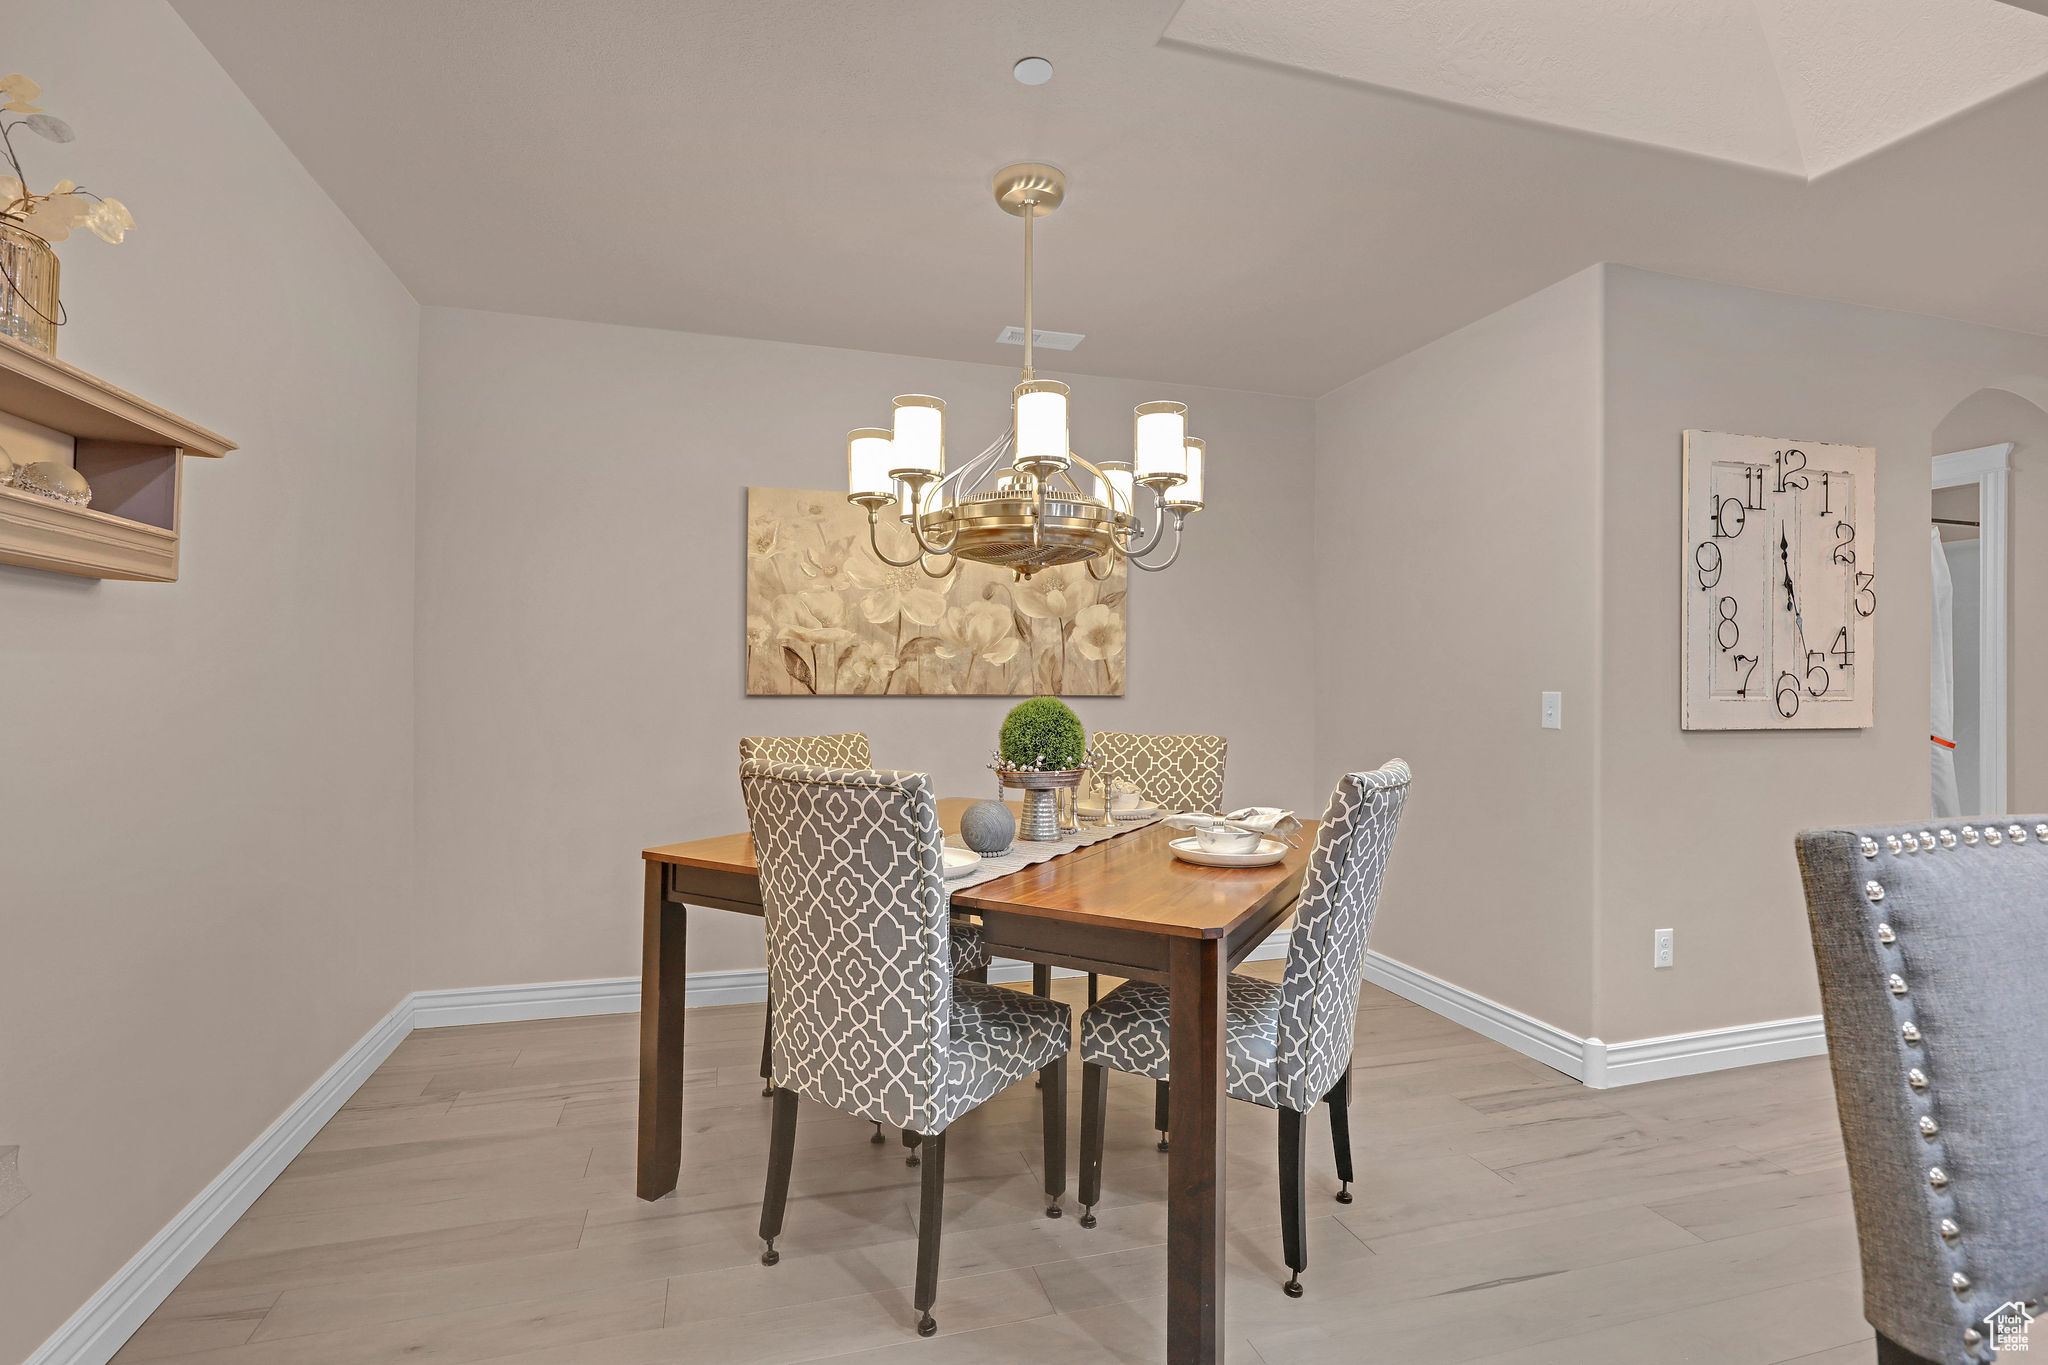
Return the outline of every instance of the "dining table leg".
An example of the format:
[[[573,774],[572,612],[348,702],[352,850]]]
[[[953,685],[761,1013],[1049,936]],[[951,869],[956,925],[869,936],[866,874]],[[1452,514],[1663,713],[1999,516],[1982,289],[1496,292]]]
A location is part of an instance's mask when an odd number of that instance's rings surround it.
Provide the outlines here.
[[[668,901],[665,892],[666,864],[647,860],[644,904],[637,1171],[636,1191],[642,1200],[656,1200],[673,1191],[678,1184],[681,1150],[685,1015],[687,908]]]
[[[1223,1357],[1225,1181],[1224,1061],[1227,958],[1220,939],[1174,937],[1169,952],[1170,1030],[1170,1149],[1168,1157],[1168,1235],[1167,1358],[1173,1365],[1211,1365]]]

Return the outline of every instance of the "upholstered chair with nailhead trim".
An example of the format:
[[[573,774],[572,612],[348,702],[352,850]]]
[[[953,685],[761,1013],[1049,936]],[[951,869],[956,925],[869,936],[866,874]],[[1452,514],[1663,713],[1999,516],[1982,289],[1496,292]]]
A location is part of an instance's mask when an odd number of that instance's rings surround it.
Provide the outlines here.
[[[839,769],[866,769],[872,767],[869,737],[860,731],[828,735],[783,737],[756,736],[740,738],[739,747],[741,762],[753,759]],[[963,916],[952,919],[954,971],[986,982],[990,957],[979,925]],[[772,1005],[765,1013],[760,1071],[764,1098],[772,1096],[771,1069],[773,1014]],[[878,1124],[872,1141],[879,1144],[885,1140]]]
[[[942,875],[942,835],[929,778],[919,773],[825,768],[751,760],[741,764],[741,780],[760,873],[775,1024],[773,1132],[760,1229],[764,1265],[776,1264],[792,1163],[798,1097],[876,1122],[899,1127],[918,1141],[923,1161],[915,1298],[921,1336],[934,1333],[947,1130],[954,1121],[1012,1084],[1042,1070],[1047,1216],[1056,1218],[1065,1186],[1066,1058],[1072,1043],[1071,1013],[1062,1003],[954,976],[948,890]]]
[[[1168,813],[1222,813],[1228,739],[1222,736],[1198,734],[1143,734],[1099,731],[1090,738],[1090,756],[1105,779],[1119,778],[1136,784],[1148,802]],[[1170,1089],[1163,1080],[1155,1088],[1155,1127],[1159,1132],[1158,1151],[1168,1151]],[[1088,998],[1091,1005],[1096,1002],[1099,985],[1097,974],[1088,975]],[[1037,993],[1046,994],[1050,981],[1049,970],[1033,979],[1046,987]]]
[[[2048,816],[2003,816],[1947,825],[1808,831],[1797,838],[1861,1252],[1866,1316],[1877,1331],[1877,1358],[1886,1365],[1980,1365],[1993,1359],[1995,1331],[2039,1312],[2048,1291]]]
[[[1230,1097],[1278,1110],[1283,1252],[1291,1273],[1285,1292],[1299,1298],[1306,1261],[1305,1163],[1307,1115],[1320,1099],[1329,1107],[1341,1202],[1349,1204],[1352,1170],[1348,1137],[1348,1081],[1366,944],[1385,867],[1408,791],[1410,772],[1405,762],[1395,758],[1376,771],[1349,774],[1338,783],[1310,853],[1280,982],[1233,973],[1227,979],[1225,1035],[1226,1089]],[[1093,1207],[1100,1200],[1108,1069],[1164,1080],[1169,1079],[1170,1013],[1167,987],[1133,980],[1117,987],[1085,1012],[1082,1023],[1083,1101],[1080,1188],[1084,1227],[1096,1226]]]

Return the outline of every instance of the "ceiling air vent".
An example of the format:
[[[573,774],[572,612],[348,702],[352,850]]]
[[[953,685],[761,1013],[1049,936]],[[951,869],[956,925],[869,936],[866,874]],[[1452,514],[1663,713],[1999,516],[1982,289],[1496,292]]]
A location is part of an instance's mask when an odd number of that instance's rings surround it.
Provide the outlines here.
[[[1035,347],[1054,350],[1072,351],[1086,338],[1084,334],[1035,329],[1034,334]],[[1020,325],[1011,325],[1003,328],[998,334],[997,341],[1004,344],[1022,346],[1024,342],[1024,328]]]

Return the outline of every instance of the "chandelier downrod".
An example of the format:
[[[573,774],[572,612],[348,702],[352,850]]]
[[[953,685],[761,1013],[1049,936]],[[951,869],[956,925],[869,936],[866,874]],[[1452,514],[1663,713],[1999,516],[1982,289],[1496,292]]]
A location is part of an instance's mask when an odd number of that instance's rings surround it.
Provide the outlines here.
[[[1035,328],[1034,319],[1034,289],[1033,222],[1036,215],[1028,210],[1023,216],[1025,236],[1024,255],[1025,294],[1024,307],[1024,362],[1022,376],[1025,380],[1035,380],[1034,355]],[[1027,210],[1035,206],[1035,201],[1026,200]]]

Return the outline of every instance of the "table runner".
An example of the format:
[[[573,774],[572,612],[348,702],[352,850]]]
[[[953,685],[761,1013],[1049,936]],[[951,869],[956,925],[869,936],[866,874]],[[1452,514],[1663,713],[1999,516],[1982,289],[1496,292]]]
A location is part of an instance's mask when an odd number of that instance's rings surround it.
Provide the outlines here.
[[[1005,854],[993,856],[986,855],[970,874],[947,882],[948,894],[1016,872],[1024,868],[1102,841],[1130,833],[1156,823],[1163,817],[1153,816],[1143,819],[1118,822],[1114,827],[1106,828],[1085,825],[1078,831],[1065,832],[1057,842],[1016,840]],[[950,837],[948,843],[956,847],[965,847]]]

